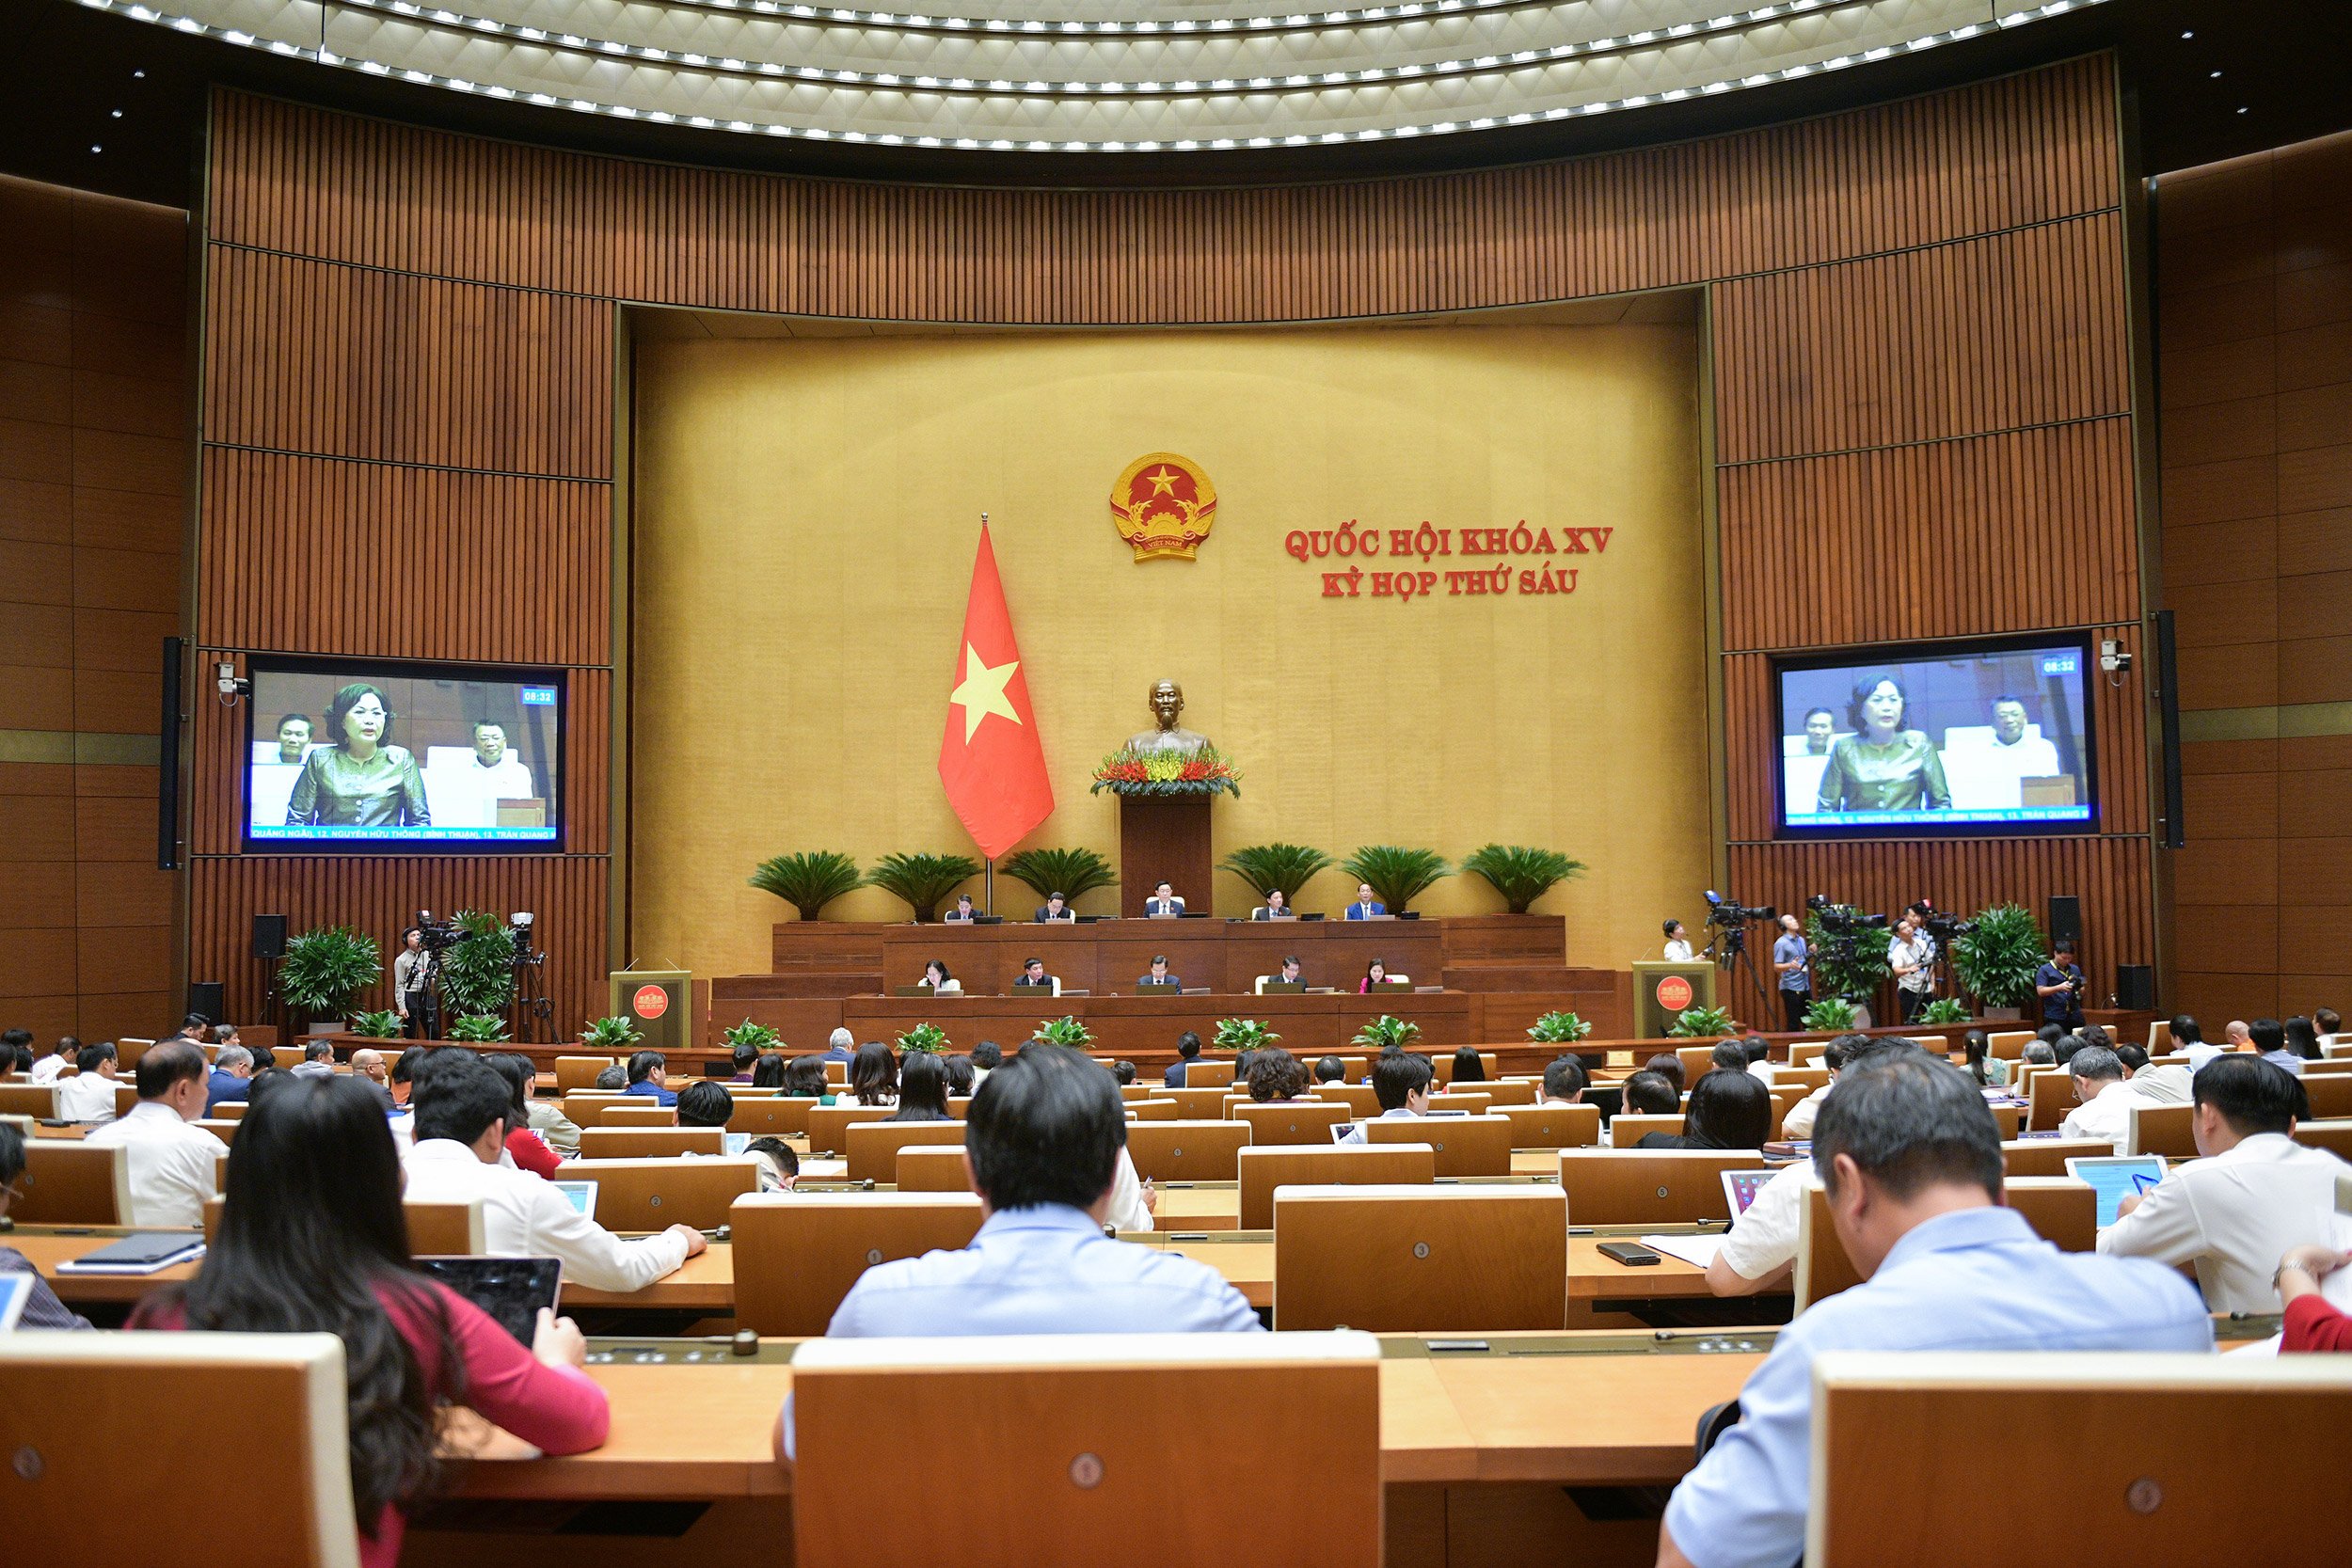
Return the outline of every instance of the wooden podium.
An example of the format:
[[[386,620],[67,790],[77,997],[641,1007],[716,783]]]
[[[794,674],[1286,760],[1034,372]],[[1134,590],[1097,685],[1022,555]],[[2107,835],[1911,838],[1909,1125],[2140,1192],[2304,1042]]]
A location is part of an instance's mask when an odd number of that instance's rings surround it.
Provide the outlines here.
[[[1123,918],[1140,918],[1158,880],[1169,880],[1175,895],[1184,900],[1188,913],[1211,914],[1215,869],[1212,853],[1210,810],[1214,795],[1162,797],[1120,796],[1120,911]]]
[[[1634,1036],[1639,1038],[1662,1038],[1681,1013],[1692,1006],[1714,1006],[1718,970],[1712,961],[1636,960],[1632,963],[1634,1001]]]

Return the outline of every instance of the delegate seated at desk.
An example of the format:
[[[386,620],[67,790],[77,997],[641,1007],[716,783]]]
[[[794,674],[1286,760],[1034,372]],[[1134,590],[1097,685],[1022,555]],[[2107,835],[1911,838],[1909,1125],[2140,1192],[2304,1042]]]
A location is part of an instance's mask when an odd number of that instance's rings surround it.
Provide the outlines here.
[[[1069,909],[1064,895],[1057,891],[1050,894],[1045,904],[1038,909],[1033,918],[1034,923],[1074,923],[1077,918],[1074,911]]]
[[[1261,994],[1269,984],[1293,985],[1303,985],[1303,968],[1299,959],[1295,956],[1285,956],[1279,973],[1258,977],[1257,990]]]
[[[1137,987],[1152,987],[1182,990],[1183,981],[1169,971],[1169,961],[1165,955],[1155,955],[1152,960],[1149,972],[1138,978]]]
[[[1388,913],[1385,904],[1375,899],[1374,891],[1368,882],[1359,882],[1357,901],[1348,906],[1343,916],[1347,920],[1354,921],[1384,916]]]
[[[974,923],[977,917],[973,900],[970,895],[960,895],[952,910],[941,917],[944,923]]]
[[[1251,911],[1250,919],[1259,921],[1281,918],[1293,917],[1293,912],[1287,903],[1286,896],[1279,888],[1266,891],[1264,903]]]
[[[1057,990],[1058,980],[1047,974],[1041,959],[1032,957],[1025,961],[1023,972],[1011,984],[1017,989],[1036,989]]]
[[[1145,901],[1144,916],[1158,918],[1180,917],[1185,912],[1185,900],[1174,895],[1171,883],[1164,879],[1155,884],[1153,895]]]

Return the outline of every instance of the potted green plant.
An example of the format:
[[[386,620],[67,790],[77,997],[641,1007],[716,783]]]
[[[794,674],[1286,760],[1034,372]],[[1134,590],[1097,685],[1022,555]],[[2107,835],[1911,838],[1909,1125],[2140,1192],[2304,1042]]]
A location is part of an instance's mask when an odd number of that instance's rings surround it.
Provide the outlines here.
[[[1483,879],[1505,900],[1507,913],[1527,914],[1534,902],[1558,884],[1581,874],[1585,863],[1550,849],[1489,843],[1464,859],[1461,869]]]
[[[1870,1004],[1882,984],[1891,975],[1887,936],[1883,929],[1864,929],[1841,939],[1830,939],[1818,913],[1807,915],[1805,935],[1816,995],[1848,1001],[1854,1008],[1853,1027],[1870,1028]]]
[[[1376,1051],[1385,1050],[1391,1046],[1402,1049],[1419,1037],[1422,1031],[1417,1023],[1391,1015],[1384,1014],[1370,1020],[1358,1032],[1351,1042],[1354,1046]]]
[[[1390,846],[1362,847],[1340,864],[1342,870],[1360,882],[1370,884],[1377,900],[1385,906],[1391,915],[1406,915],[1410,901],[1451,872],[1449,863],[1435,850]]]
[[[1668,1037],[1692,1038],[1718,1038],[1738,1034],[1740,1025],[1728,1010],[1720,1006],[1693,1006],[1683,1010],[1667,1031]]]
[[[967,855],[955,854],[907,853],[883,856],[867,878],[868,883],[893,895],[911,906],[916,924],[935,921],[937,906],[953,895],[959,885],[982,872],[981,864]]]
[[[2045,934],[2030,911],[2013,903],[2002,903],[1978,912],[1968,932],[1955,937],[1950,946],[1951,966],[1962,984],[1977,1003],[1979,1015],[1987,1019],[2016,1019],[2036,994],[2035,977],[2048,951]]]
[[[515,982],[516,940],[514,931],[498,914],[470,910],[456,911],[452,920],[463,937],[442,952],[437,965],[443,1012],[450,1015],[503,1015],[513,1003]]]
[[[643,1040],[643,1033],[628,1017],[613,1016],[592,1021],[578,1037],[582,1045],[599,1051],[615,1053],[628,1051]]]
[[[404,1021],[395,1009],[358,1012],[351,1021],[351,1032],[362,1037],[376,1039],[391,1039],[401,1036],[404,1026]]]
[[[917,1023],[896,1037],[896,1043],[901,1053],[945,1053],[948,1050],[949,1041],[946,1031],[936,1024],[926,1022]]]
[[[748,879],[750,885],[773,895],[793,907],[798,918],[803,921],[818,919],[825,905],[863,885],[866,880],[853,858],[838,851],[808,851],[773,857],[761,863]]]
[[[455,1041],[483,1044],[501,1042],[507,1038],[507,1023],[502,1016],[491,1014],[475,1014],[459,1017],[448,1026],[447,1038]]]
[[[1930,1002],[1918,1015],[1918,1022],[1929,1024],[1947,1025],[1964,1023],[1969,1021],[1970,1015],[1966,1006],[1955,997],[1938,997]]]
[[[1219,1020],[1214,1028],[1213,1044],[1216,1050],[1239,1053],[1263,1049],[1274,1045],[1281,1037],[1262,1021],[1240,1018]]]
[[[1541,1015],[1527,1032],[1528,1038],[1538,1043],[1572,1044],[1590,1037],[1594,1025],[1570,1010],[1554,1010]]]
[[[1814,1001],[1805,1011],[1803,1021],[1804,1028],[1809,1031],[1841,1033],[1853,1029],[1856,1013],[1852,1004],[1840,998],[1825,996]]]
[[[380,947],[374,939],[348,927],[328,927],[303,932],[288,941],[277,977],[280,995],[290,1007],[308,1016],[315,1029],[323,1022],[329,1031],[342,1027],[357,993],[381,979]]]
[[[1106,858],[1089,847],[1024,849],[1001,861],[999,869],[1034,891],[1041,904],[1055,892],[1060,892],[1071,906],[1086,892],[1117,884],[1119,879]]]
[[[729,1047],[749,1046],[764,1053],[778,1048],[782,1045],[781,1036],[774,1029],[755,1022],[746,1018],[743,1022],[723,1032],[720,1041]]]
[[[1083,1022],[1073,1016],[1066,1015],[1058,1019],[1042,1021],[1035,1037],[1041,1043],[1067,1047],[1083,1051],[1092,1044],[1094,1037]]]
[[[1269,892],[1281,891],[1287,903],[1293,904],[1307,882],[1332,863],[1331,856],[1316,848],[1295,844],[1278,842],[1236,847],[1219,863],[1220,868],[1241,878],[1262,901]]]

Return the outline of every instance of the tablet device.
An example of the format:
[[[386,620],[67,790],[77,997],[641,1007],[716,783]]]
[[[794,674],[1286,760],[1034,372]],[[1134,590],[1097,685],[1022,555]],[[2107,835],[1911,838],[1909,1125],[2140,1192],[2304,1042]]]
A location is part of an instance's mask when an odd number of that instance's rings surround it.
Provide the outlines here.
[[[201,1235],[185,1231],[137,1232],[56,1265],[62,1274],[97,1274],[151,1275],[174,1265],[200,1259],[206,1247]]]
[[[32,1293],[33,1289],[40,1276],[33,1273],[0,1273],[0,1332],[8,1332],[15,1328]]]
[[[527,1347],[534,1341],[538,1308],[557,1307],[562,1263],[555,1258],[456,1257],[421,1257],[414,1260],[424,1272],[475,1304]]]
[[[2165,1162],[2157,1156],[2130,1156],[2126,1157],[2070,1157],[2064,1162],[2068,1177],[2088,1182],[2097,1195],[2097,1227],[2103,1229],[2117,1224],[2119,1203],[2123,1197],[2147,1192],[2164,1178]]]
[[[592,1180],[559,1180],[552,1183],[566,1198],[583,1218],[594,1220],[596,1202],[597,1183]]]
[[[1724,1171],[1721,1175],[1722,1185],[1734,1218],[1743,1214],[1753,1201],[1757,1191],[1778,1172],[1768,1169]]]
[[[728,1156],[739,1156],[746,1153],[754,1134],[747,1132],[730,1132],[723,1134],[723,1152]]]

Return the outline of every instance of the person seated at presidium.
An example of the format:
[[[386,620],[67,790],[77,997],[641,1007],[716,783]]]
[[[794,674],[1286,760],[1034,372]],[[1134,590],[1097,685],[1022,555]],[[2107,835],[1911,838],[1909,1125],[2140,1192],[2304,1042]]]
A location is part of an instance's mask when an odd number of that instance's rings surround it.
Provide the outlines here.
[[[1952,803],[1939,754],[1926,733],[1903,727],[1908,698],[1899,678],[1889,673],[1866,678],[1853,687],[1847,716],[1853,733],[1835,742],[1819,788],[1818,808],[1821,812],[1947,810]]]
[[[1651,1132],[1643,1136],[1634,1147],[1645,1149],[1759,1149],[1769,1133],[1772,1106],[1770,1090],[1743,1069],[1718,1068],[1704,1074],[1691,1091],[1683,1133]]]
[[[1065,896],[1061,892],[1056,891],[1049,894],[1046,903],[1038,910],[1034,917],[1035,923],[1076,922],[1075,911],[1069,910]]]
[[[1360,920],[1383,916],[1388,913],[1385,904],[1375,899],[1373,890],[1369,882],[1359,882],[1357,892],[1357,901],[1347,907],[1343,917],[1348,920]]]
[[[1149,972],[1138,978],[1137,987],[1161,987],[1181,990],[1183,981],[1169,971],[1169,959],[1164,955],[1154,955],[1151,961]]]
[[[1296,985],[1303,986],[1303,966],[1296,956],[1285,956],[1279,970],[1274,974],[1258,977],[1257,991],[1263,995],[1264,986],[1271,984]]]
[[[961,995],[962,987],[943,961],[933,959],[926,965],[923,983],[930,987],[934,995]]]
[[[554,1456],[587,1451],[604,1443],[610,1422],[606,1395],[582,1370],[586,1345],[576,1325],[543,1309],[529,1349],[474,1304],[417,1271],[409,1252],[402,1207],[402,1171],[386,1120],[364,1089],[345,1076],[282,1083],[257,1101],[241,1126],[220,1221],[199,1273],[184,1285],[167,1285],[142,1302],[130,1320],[132,1329],[333,1334],[343,1342],[353,1499],[364,1568],[391,1568],[401,1557],[406,1508],[439,1478],[440,1407],[461,1402],[531,1446]],[[498,1103],[505,1092],[494,1074],[477,1069],[485,1104]],[[538,1183],[558,1206],[571,1207],[552,1187]]]
[[[977,918],[973,898],[968,895],[960,895],[954,906],[942,919],[946,923],[973,923]]]
[[[1264,903],[1252,911],[1250,918],[1254,920],[1265,920],[1289,917],[1293,914],[1282,890],[1277,888],[1265,891]]]
[[[1185,912],[1185,900],[1173,895],[1172,885],[1164,879],[1155,884],[1153,895],[1145,901],[1144,913],[1147,917],[1180,917]]]
[[[1384,960],[1376,958],[1369,961],[1364,977],[1359,981],[1359,994],[1368,994],[1375,988],[1383,985],[1406,983],[1409,977],[1403,974],[1391,975],[1387,971]]]
[[[469,1052],[436,1052],[416,1075],[412,1098],[415,1114],[414,1144],[405,1162],[407,1199],[425,1202],[482,1201],[486,1251],[495,1255],[557,1257],[565,1281],[587,1289],[632,1292],[675,1271],[707,1246],[702,1232],[681,1224],[640,1239],[623,1240],[580,1213],[553,1183],[501,1163],[512,1103],[510,1083]]]
[[[1786,1568],[1804,1554],[1810,1476],[1814,1359],[1829,1350],[2211,1352],[2213,1325],[2195,1291],[2173,1271],[2142,1260],[2060,1252],[2000,1202],[2004,1174],[1998,1129],[1978,1088],[1958,1069],[1913,1048],[1851,1063],[1820,1113],[1812,1151],[1837,1238],[1866,1282],[1814,1305],[1787,1326],[1740,1393],[1740,1418],[1676,1488],[1661,1521],[1657,1560],[1661,1568]]]
[[[1254,1307],[1215,1271],[1194,1259],[1109,1238],[1102,1228],[1111,1211],[1127,1131],[1121,1102],[1110,1073],[1069,1048],[1032,1043],[987,1079],[967,1113],[965,1158],[985,1218],[969,1247],[878,1264],[863,1273],[831,1320],[828,1337],[1255,1331],[1262,1327]],[[779,1432],[780,1447],[789,1453],[788,1425]]]
[[[1042,960],[1037,958],[1029,958],[1025,960],[1022,973],[1012,983],[1017,988],[1053,988],[1057,982],[1046,973]]]
[[[410,752],[387,740],[395,717],[382,692],[372,685],[355,682],[338,690],[324,716],[329,742],[309,752],[290,795],[286,822],[291,826],[430,827],[431,818],[420,768]]]

